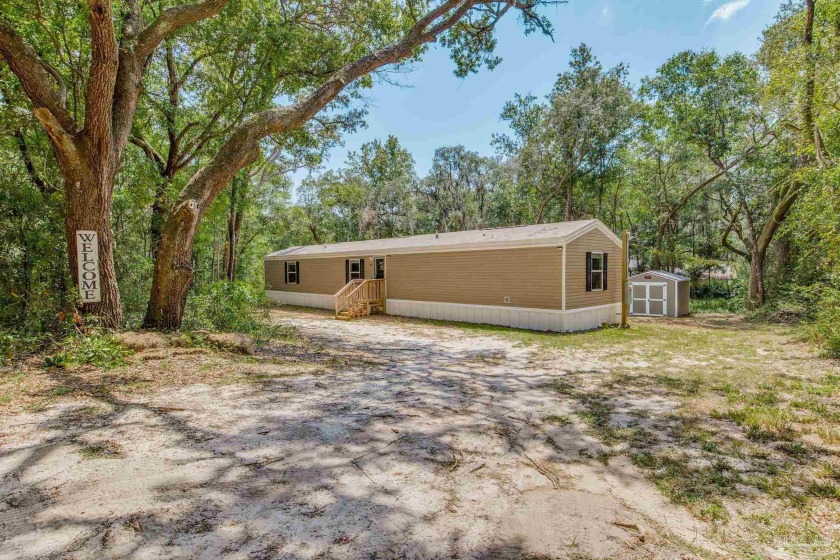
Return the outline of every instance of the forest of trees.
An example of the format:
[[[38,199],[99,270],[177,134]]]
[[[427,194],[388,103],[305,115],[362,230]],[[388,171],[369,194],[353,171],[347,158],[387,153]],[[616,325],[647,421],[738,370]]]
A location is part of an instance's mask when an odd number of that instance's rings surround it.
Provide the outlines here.
[[[625,64],[606,69],[586,44],[574,49],[547,97],[522,91],[486,119],[501,119],[508,131],[493,138],[494,153],[481,155],[467,146],[440,146],[427,173],[419,173],[411,153],[393,136],[366,143],[335,170],[323,168],[331,149],[365,122],[365,90],[377,82],[381,67],[410,64],[435,40],[449,50],[459,77],[497,64],[493,27],[507,12],[516,13],[525,32],[552,33],[540,0],[509,1],[300,2],[288,4],[257,0],[205,0],[198,3],[11,0],[0,10],[0,269],[0,325],[11,331],[53,332],[74,309],[109,327],[179,328],[192,299],[223,282],[262,291],[262,257],[270,251],[295,245],[593,218],[632,234],[631,259],[635,267],[681,271],[695,279],[696,296],[720,295],[759,317],[786,316],[805,321],[831,352],[840,349],[840,0],[808,0],[787,2],[766,29],[756,54],[681,51],[664,60],[655,73],[632,85]],[[72,231],[99,230],[103,281],[103,303],[79,307],[72,273],[76,268]],[[723,286],[710,278],[734,270],[734,279]],[[308,169],[299,186],[292,182]]]

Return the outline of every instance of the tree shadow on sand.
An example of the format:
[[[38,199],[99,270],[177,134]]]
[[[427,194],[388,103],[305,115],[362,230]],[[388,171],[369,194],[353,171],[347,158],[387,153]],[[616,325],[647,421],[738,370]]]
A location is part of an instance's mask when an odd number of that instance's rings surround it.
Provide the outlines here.
[[[579,425],[563,426],[558,438],[532,412],[554,406],[558,395],[549,387],[560,373],[526,367],[528,352],[510,356],[502,345],[480,343],[446,346],[427,339],[370,340],[345,336],[340,342],[323,332],[313,334],[314,341],[377,354],[382,364],[250,384],[216,387],[201,385],[165,390],[143,400],[101,396],[102,409],[61,404],[39,414],[13,417],[4,431],[18,443],[5,443],[0,456],[4,502],[0,510],[0,558],[418,558],[582,558],[574,533],[557,541],[569,544],[549,550],[510,532],[504,523],[526,507],[522,497],[532,489],[569,490],[563,466],[590,461],[585,455],[601,445]],[[79,448],[100,442],[118,442],[123,452],[112,458],[85,458]],[[614,547],[600,550],[627,550],[618,535],[629,530],[611,527]],[[635,553],[650,555],[651,539],[634,543]],[[83,383],[65,371],[65,383]],[[546,515],[545,528],[551,531],[552,518]],[[640,479],[626,479],[626,485],[640,484]],[[90,395],[105,394],[90,386]]]

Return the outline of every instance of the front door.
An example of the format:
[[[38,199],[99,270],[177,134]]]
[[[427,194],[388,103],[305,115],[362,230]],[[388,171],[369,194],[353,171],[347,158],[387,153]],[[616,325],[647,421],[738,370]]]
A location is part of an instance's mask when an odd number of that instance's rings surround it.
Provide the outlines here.
[[[385,257],[375,258],[374,263],[374,279],[385,279]]]

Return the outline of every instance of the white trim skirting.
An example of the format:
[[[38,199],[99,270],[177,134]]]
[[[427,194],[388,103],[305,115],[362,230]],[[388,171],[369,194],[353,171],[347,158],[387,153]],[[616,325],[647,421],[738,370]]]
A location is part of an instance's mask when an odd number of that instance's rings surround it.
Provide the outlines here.
[[[387,310],[389,315],[393,315],[462,322],[490,324],[534,330],[564,332],[587,330],[601,327],[604,323],[613,324],[620,322],[621,302],[566,311],[532,308],[474,305],[465,304],[387,299]]]
[[[334,295],[299,292],[288,292],[268,290],[266,293],[269,300],[275,303],[308,307],[330,309],[334,309]]]
[[[566,332],[588,330],[600,327],[605,323],[614,324],[620,322],[621,302],[564,311],[560,310],[503,306],[497,306],[387,299],[387,313],[391,315],[461,322],[490,324],[525,329],[545,331]],[[297,292],[285,292],[268,290],[266,295],[273,303],[328,309],[334,309],[334,295]]]

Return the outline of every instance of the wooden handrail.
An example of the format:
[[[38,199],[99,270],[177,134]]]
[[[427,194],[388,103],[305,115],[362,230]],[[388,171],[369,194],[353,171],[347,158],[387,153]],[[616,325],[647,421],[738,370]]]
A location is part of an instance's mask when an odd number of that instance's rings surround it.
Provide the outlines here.
[[[351,280],[337,292],[334,296],[335,298],[342,297],[343,293],[354,287],[365,280],[359,279],[355,279]]]
[[[385,279],[356,279],[351,281],[335,294],[335,310],[336,316],[345,309],[352,310],[361,305],[368,305],[372,302],[377,301],[384,302],[385,298]]]
[[[355,289],[363,280],[359,279],[351,280],[344,286],[334,295],[335,310],[337,316],[346,301],[346,297],[348,293]]]

